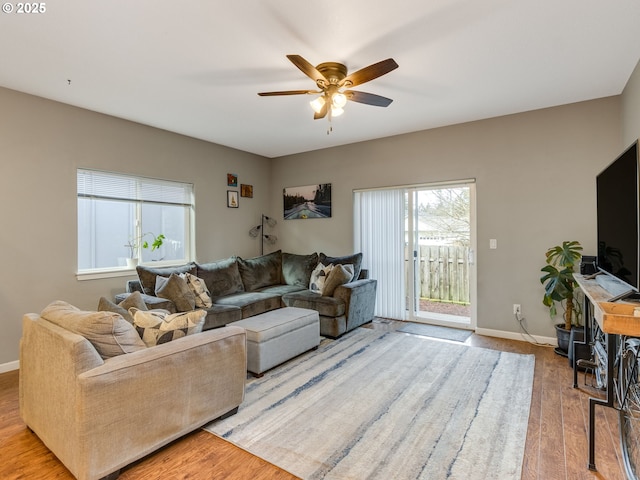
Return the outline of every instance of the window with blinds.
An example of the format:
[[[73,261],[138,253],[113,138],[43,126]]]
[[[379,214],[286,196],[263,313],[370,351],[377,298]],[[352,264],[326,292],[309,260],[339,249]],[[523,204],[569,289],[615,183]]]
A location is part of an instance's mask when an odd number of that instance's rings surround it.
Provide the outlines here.
[[[187,262],[191,259],[191,234],[194,218],[194,197],[192,184],[85,169],[77,169],[78,246],[78,272],[88,272],[127,268],[127,258],[135,258],[138,262],[158,265]],[[164,235],[163,245],[155,250],[151,248],[152,240],[159,235]],[[136,248],[146,241],[150,248]]]

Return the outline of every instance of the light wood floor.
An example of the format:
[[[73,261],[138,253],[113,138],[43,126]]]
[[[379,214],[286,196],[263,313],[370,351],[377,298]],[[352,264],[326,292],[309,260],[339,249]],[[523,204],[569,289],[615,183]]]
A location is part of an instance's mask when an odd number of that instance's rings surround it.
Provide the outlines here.
[[[551,348],[535,346],[523,342],[474,335],[468,341],[469,345],[535,355],[536,361],[533,394],[522,476],[522,480],[591,479],[617,480],[625,478],[619,446],[617,412],[597,406],[597,447],[596,463],[598,473],[587,470],[588,442],[588,397],[601,396],[599,391],[584,385],[584,374],[580,375],[579,389],[572,389],[572,372],[566,359],[555,355]],[[121,480],[140,479],[295,479],[296,477],[200,429],[180,439],[123,470],[120,476]],[[20,419],[18,408],[18,372],[0,373],[0,479],[74,479],[67,470],[25,426]],[[371,323],[367,328],[397,329],[397,322],[386,322]]]

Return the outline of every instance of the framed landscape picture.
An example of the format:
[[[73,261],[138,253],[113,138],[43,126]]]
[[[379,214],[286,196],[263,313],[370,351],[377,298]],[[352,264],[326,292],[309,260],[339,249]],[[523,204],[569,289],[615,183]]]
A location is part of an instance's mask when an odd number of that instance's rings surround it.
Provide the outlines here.
[[[284,220],[297,219],[331,218],[331,183],[304,186],[284,188],[283,192]]]

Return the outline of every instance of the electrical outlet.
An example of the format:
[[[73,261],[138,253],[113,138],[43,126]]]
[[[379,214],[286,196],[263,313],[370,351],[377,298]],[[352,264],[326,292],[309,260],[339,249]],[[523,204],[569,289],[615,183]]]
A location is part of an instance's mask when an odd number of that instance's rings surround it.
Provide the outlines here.
[[[513,304],[513,313],[514,315],[518,315],[521,314],[521,305],[519,304]]]

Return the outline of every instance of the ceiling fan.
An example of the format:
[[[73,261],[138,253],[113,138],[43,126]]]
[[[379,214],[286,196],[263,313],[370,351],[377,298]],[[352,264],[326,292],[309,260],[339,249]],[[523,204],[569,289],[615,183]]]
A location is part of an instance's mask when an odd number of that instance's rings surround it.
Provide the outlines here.
[[[347,101],[351,101],[381,107],[386,107],[391,103],[392,99],[369,93],[352,90],[350,88],[372,80],[388,73],[398,67],[397,63],[391,58],[373,64],[347,75],[347,67],[343,64],[335,62],[327,62],[314,66],[302,57],[298,55],[287,55],[288,59],[306,75],[315,81],[318,90],[298,90],[267,92],[257,93],[261,96],[295,95],[306,94],[321,94],[316,99],[310,102],[314,112],[314,119],[321,119],[328,115],[329,119],[342,114]]]

